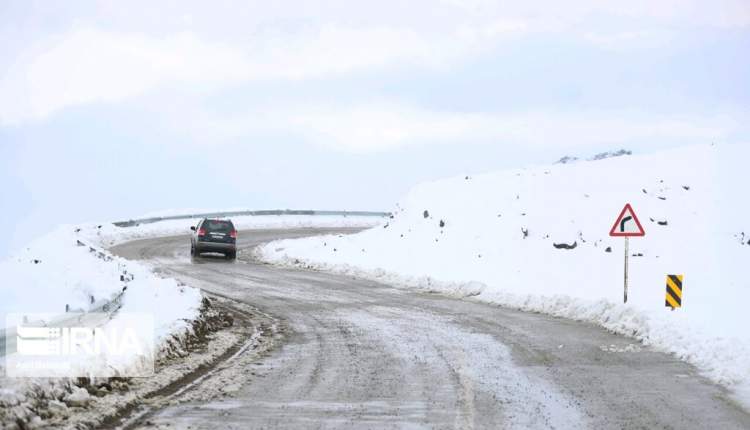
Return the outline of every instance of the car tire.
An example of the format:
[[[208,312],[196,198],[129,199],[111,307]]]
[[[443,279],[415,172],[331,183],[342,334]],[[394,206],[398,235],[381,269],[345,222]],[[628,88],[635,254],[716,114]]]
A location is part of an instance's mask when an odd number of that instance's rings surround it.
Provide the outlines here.
[[[232,252],[227,252],[225,255],[226,258],[230,260],[235,260],[236,258],[236,251],[230,251]]]
[[[199,254],[196,249],[195,246],[191,246],[190,253],[191,257],[195,258],[199,256]]]

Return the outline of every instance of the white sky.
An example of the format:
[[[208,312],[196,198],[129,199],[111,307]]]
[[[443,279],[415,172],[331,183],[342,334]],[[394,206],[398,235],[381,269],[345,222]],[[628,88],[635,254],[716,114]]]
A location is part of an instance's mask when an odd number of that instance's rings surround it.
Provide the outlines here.
[[[201,207],[389,209],[413,183],[438,177],[552,161],[565,154],[582,155],[622,147],[642,152],[685,144],[717,142],[748,142],[750,87],[750,5],[745,1],[501,2],[451,1],[101,2],[4,1],[0,3],[0,169],[4,224],[13,228],[13,237],[0,247],[0,255],[58,223],[120,218],[169,207]]]

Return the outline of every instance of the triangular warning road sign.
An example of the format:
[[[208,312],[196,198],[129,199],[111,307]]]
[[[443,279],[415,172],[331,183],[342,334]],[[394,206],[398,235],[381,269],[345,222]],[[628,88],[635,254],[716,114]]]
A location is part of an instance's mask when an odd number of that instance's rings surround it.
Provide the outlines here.
[[[613,225],[609,235],[612,236],[622,236],[626,237],[635,236],[645,236],[645,232],[642,226],[630,204],[627,203]]]

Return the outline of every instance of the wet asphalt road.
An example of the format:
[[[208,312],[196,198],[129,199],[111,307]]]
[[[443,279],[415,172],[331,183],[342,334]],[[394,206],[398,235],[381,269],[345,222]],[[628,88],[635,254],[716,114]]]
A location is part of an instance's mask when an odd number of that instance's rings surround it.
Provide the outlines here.
[[[210,257],[190,260],[188,236],[140,240],[117,246],[111,251],[129,259],[146,260],[161,271],[188,284],[251,304],[279,318],[289,329],[284,345],[256,364],[252,373],[238,371],[239,392],[209,403],[186,403],[168,407],[149,419],[151,426],[169,428],[504,428],[681,429],[685,428],[750,429],[750,415],[734,404],[723,389],[700,376],[692,366],[594,326],[548,316],[515,311],[472,301],[407,291],[374,282],[317,272],[274,267],[253,261],[250,251],[255,245],[275,239],[334,232],[324,229],[246,231],[240,233],[240,255],[236,263]]]

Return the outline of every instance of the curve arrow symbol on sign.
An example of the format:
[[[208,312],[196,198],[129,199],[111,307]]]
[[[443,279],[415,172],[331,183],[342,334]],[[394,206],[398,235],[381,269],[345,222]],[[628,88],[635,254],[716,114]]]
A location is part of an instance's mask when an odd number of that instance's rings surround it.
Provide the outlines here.
[[[609,234],[610,236],[627,237],[645,236],[645,231],[642,226],[631,205],[627,203],[620,213],[612,227]]]

